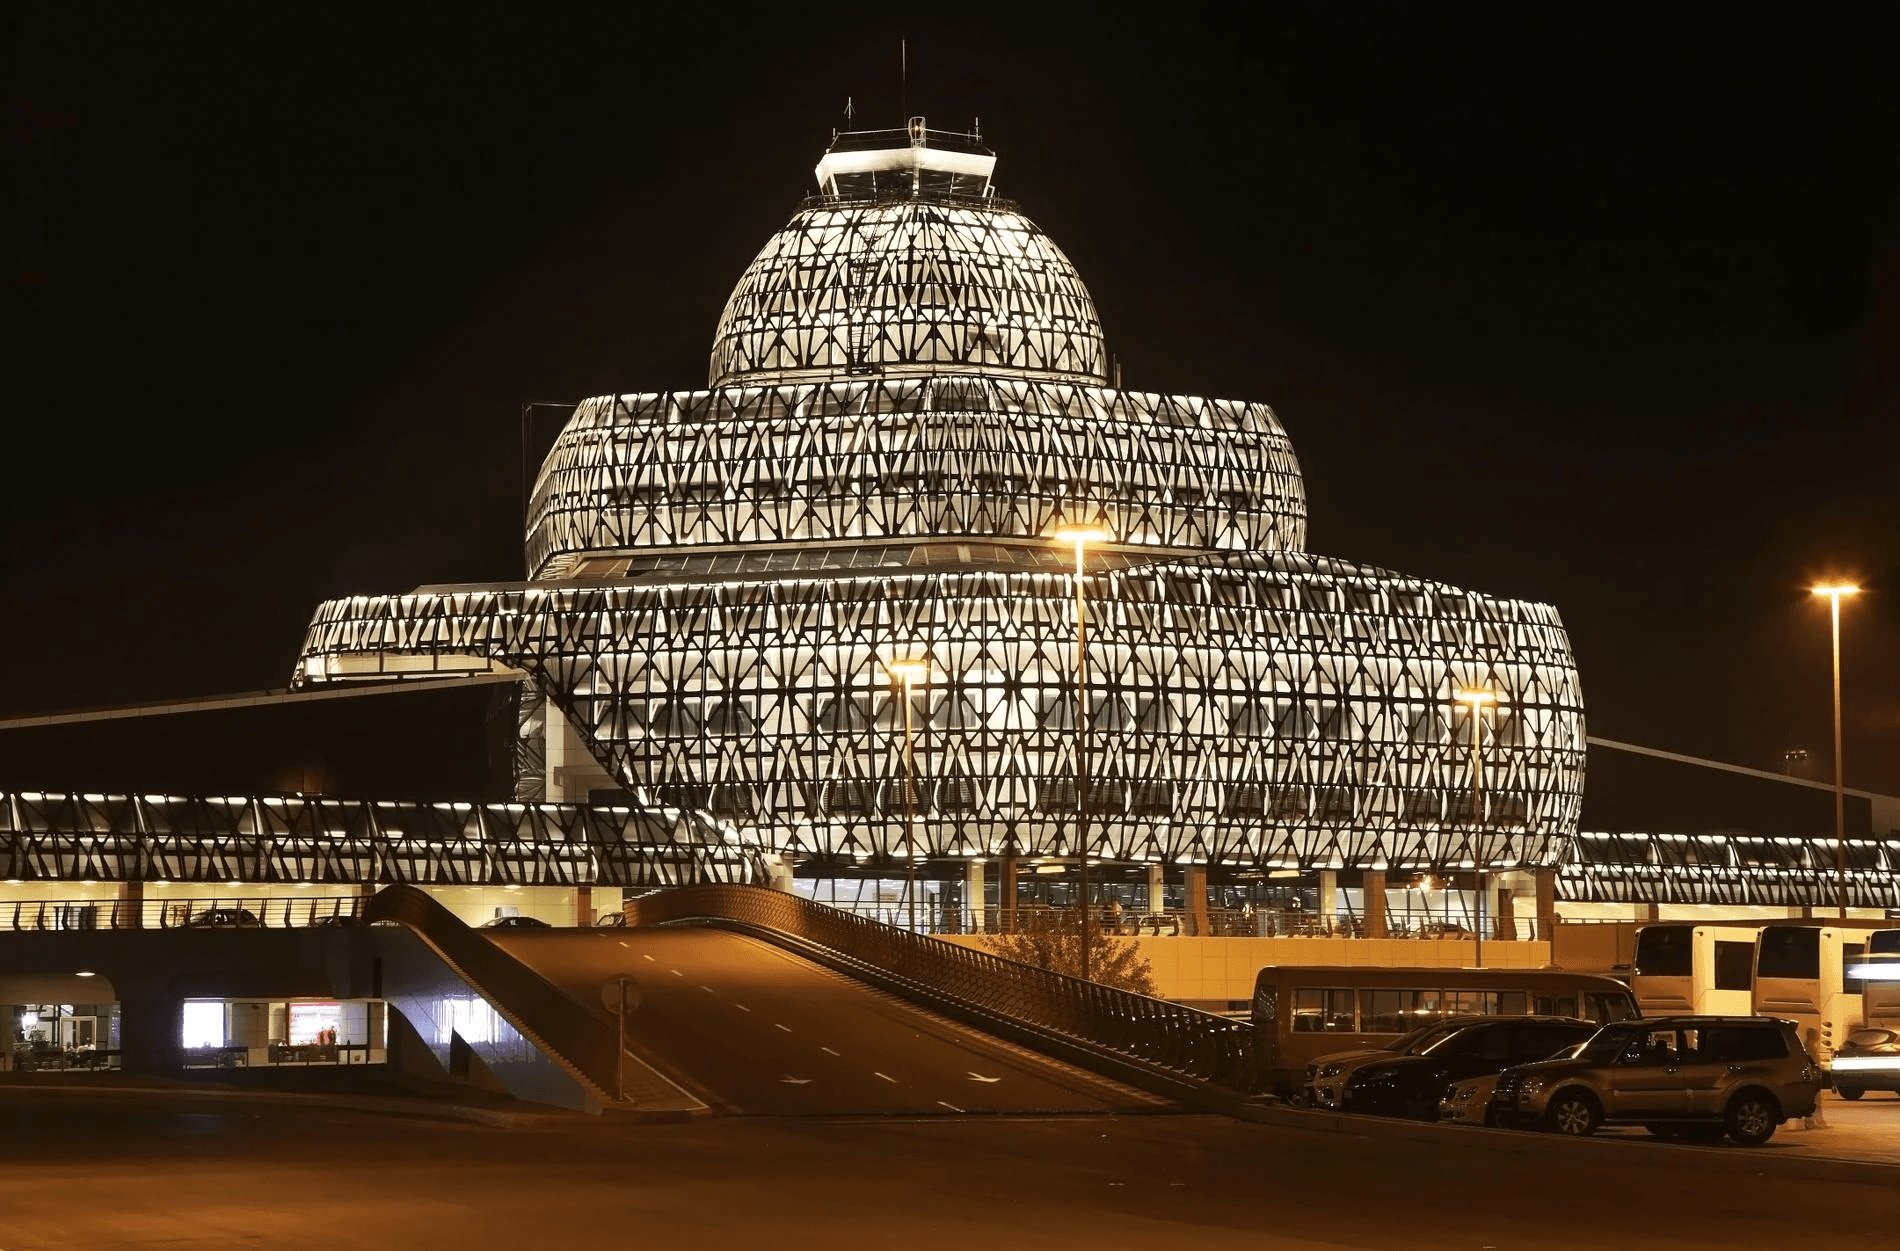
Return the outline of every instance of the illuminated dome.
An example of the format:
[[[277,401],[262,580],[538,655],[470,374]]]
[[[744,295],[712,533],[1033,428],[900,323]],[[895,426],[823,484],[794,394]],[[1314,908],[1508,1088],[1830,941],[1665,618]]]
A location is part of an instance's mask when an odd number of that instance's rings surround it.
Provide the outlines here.
[[[820,189],[761,249],[736,286],[718,323],[710,370],[712,387],[824,379],[843,374],[910,376],[959,371],[1094,384],[1109,382],[1106,350],[1094,304],[1073,265],[1057,246],[1012,204],[994,197],[990,176],[996,159],[973,137],[926,130],[920,118],[908,129],[838,135],[816,169]]]

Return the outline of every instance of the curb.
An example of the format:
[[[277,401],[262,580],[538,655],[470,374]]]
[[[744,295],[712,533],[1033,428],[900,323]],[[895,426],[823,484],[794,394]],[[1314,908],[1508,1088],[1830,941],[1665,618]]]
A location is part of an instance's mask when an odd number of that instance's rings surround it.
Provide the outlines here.
[[[31,1085],[0,1084],[0,1096],[42,1093],[117,1098],[162,1096],[177,1099],[206,1099],[306,1106],[443,1120],[458,1120],[494,1128],[515,1129],[547,1127],[554,1124],[571,1125],[586,1114],[551,1109],[544,1111],[520,1111],[389,1097],[361,1096],[337,1096],[300,1092],[254,1091],[223,1088],[100,1086],[72,1084],[35,1083]]]
[[[1539,1154],[1565,1158],[1581,1156],[1607,1159],[1632,1147],[1630,1142],[1590,1137],[1577,1138],[1530,1131],[1441,1124],[1273,1106],[1246,1106],[1231,1113],[1238,1120],[1275,1127],[1440,1144],[1455,1143],[1518,1155]],[[1772,1170],[1784,1176],[1893,1186],[1900,1165],[1830,1156],[1790,1156],[1748,1148],[1724,1148],[1657,1142],[1641,1144],[1643,1153],[1672,1152],[1669,1164],[1705,1167],[1722,1172],[1762,1176]]]

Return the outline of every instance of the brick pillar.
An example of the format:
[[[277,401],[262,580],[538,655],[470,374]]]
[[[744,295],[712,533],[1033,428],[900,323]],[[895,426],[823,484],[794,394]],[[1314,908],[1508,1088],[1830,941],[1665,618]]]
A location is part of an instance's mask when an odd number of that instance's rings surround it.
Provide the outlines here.
[[[574,902],[574,923],[576,927],[592,927],[594,920],[594,911],[591,886],[576,886]]]
[[[1386,875],[1384,871],[1366,870],[1362,876],[1363,914],[1363,936],[1370,938],[1383,938],[1387,936],[1386,915]]]
[[[1321,870],[1318,874],[1318,911],[1326,932],[1330,934],[1338,928],[1338,905],[1337,870]]]
[[[1187,907],[1191,918],[1191,931],[1197,935],[1207,935],[1209,931],[1207,888],[1207,870],[1205,864],[1190,864],[1184,867],[1184,881]]]

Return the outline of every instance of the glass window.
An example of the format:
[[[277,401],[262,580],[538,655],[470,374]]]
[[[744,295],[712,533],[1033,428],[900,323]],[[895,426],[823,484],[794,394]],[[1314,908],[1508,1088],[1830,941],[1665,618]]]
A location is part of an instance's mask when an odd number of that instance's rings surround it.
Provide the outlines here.
[[[1586,1018],[1604,1024],[1636,1018],[1639,1014],[1631,995],[1621,992],[1591,992],[1584,995]],[[1573,1010],[1565,1015],[1576,1015]]]
[[[1735,1027],[1712,1027],[1703,1031],[1701,1059],[1708,1062],[1727,1063],[1750,1060],[1779,1059],[1788,1056],[1786,1044],[1779,1028],[1739,1026]]]
[[[1296,988],[1293,993],[1293,1017],[1292,1028],[1294,1032],[1355,1033],[1354,991],[1348,989]]]
[[[1841,949],[1843,974],[1842,993],[1858,995],[1864,993],[1864,979],[1851,975],[1855,967],[1864,964],[1866,945],[1862,943],[1843,944]]]
[[[1770,927],[1762,931],[1757,945],[1757,975],[1764,978],[1812,979],[1820,976],[1820,932],[1818,927]]]
[[[1360,1032],[1370,1034],[1403,1034],[1419,1025],[1418,1009],[1421,992],[1414,990],[1383,989],[1360,991]]]
[[[1506,991],[1498,993],[1499,1014],[1511,1016],[1528,1014],[1529,992],[1517,991]]]
[[[1714,943],[1714,989],[1726,991],[1746,991],[1752,989],[1754,945],[1748,941],[1719,940]]]
[[[181,1046],[188,1049],[226,1046],[226,1006],[222,1001],[188,1000],[183,1003]]]
[[[1647,926],[1637,934],[1632,971],[1639,976],[1688,976],[1692,974],[1693,956],[1693,932],[1691,926]]]
[[[1575,1017],[1577,1013],[1577,1002],[1574,995],[1551,995],[1536,995],[1536,1014]]]

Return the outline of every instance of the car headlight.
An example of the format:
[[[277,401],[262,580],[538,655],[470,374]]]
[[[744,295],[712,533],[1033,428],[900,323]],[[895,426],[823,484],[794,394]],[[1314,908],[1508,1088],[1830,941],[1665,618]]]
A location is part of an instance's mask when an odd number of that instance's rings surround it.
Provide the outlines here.
[[[1471,1087],[1459,1086],[1453,1086],[1447,1092],[1445,1097],[1446,1101],[1455,1104],[1462,1104],[1468,1102],[1473,1093]]]
[[[1341,1064],[1329,1064],[1319,1069],[1318,1078],[1325,1079],[1337,1077],[1345,1067]]]
[[[1547,1084],[1546,1080],[1538,1077],[1531,1077],[1523,1080],[1519,1086],[1520,1093],[1525,1096],[1534,1096],[1543,1090]]]

